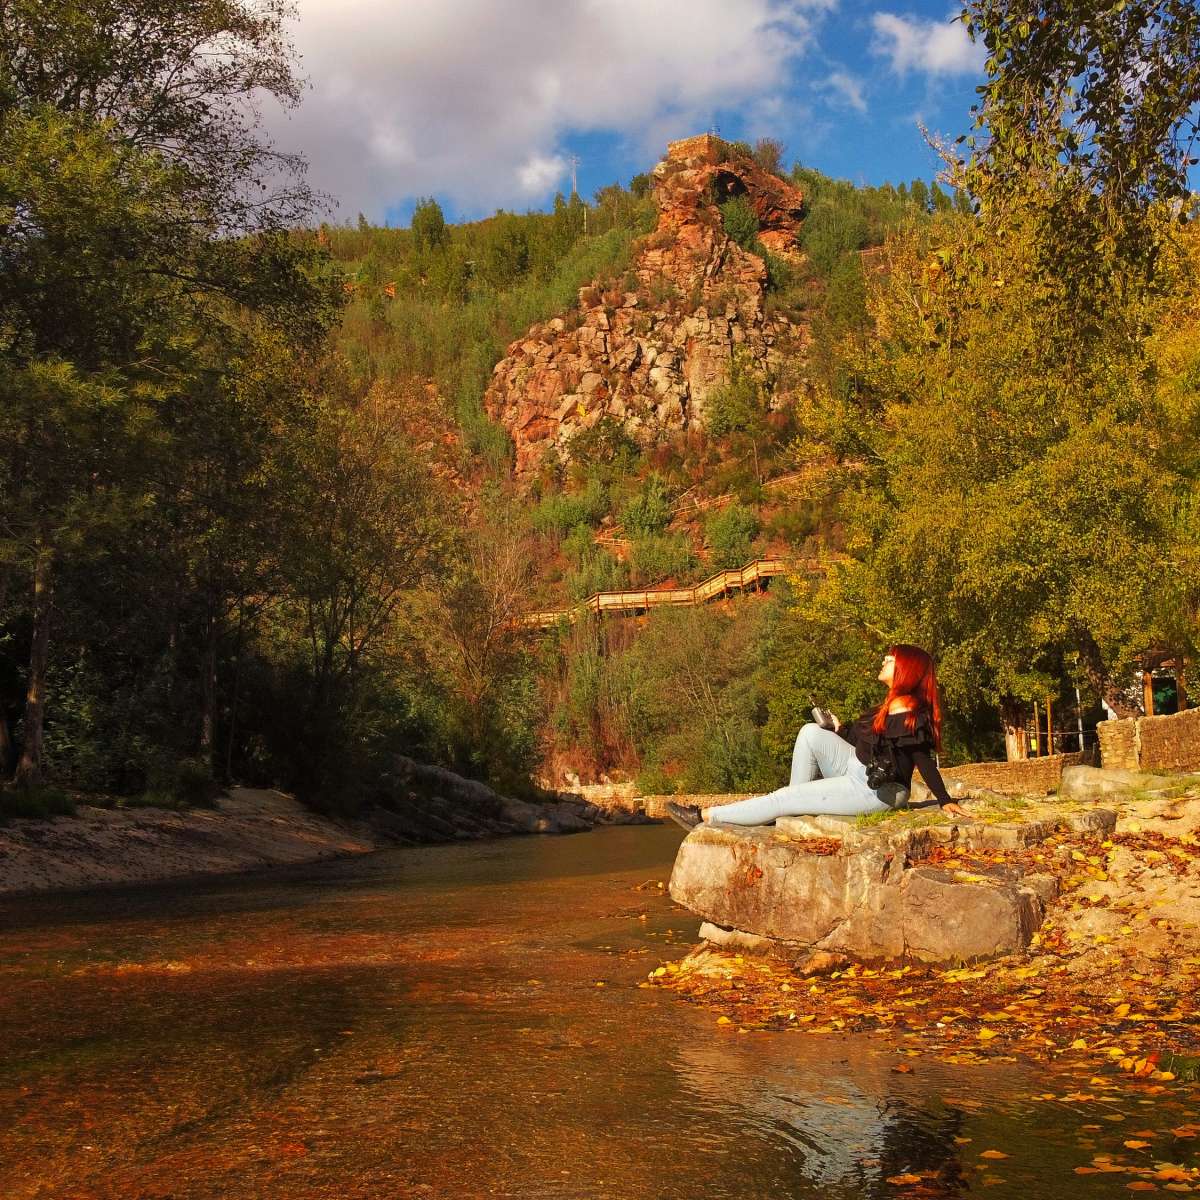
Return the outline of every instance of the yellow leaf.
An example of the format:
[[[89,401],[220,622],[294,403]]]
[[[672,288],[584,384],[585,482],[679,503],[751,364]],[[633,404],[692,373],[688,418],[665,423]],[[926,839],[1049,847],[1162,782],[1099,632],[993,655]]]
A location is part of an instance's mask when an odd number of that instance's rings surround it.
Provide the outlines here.
[[[1076,1038],[1071,1044],[1071,1049],[1087,1049],[1087,1042],[1082,1038]]]
[[[1131,1007],[1129,1003],[1122,1003],[1113,1010],[1113,1015],[1118,1018],[1124,1018],[1130,1011]]]
[[[984,1027],[979,1030],[978,1035],[978,1039],[985,1041],[989,1040],[998,1036],[998,1031]]]
[[[731,1019],[727,1016],[723,1015],[717,1018],[717,1025],[727,1025],[732,1024]]]
[[[1151,1144],[1147,1141],[1139,1139],[1127,1139],[1122,1143],[1126,1148],[1133,1149],[1142,1149]]]
[[[1182,1168],[1174,1164],[1168,1164],[1160,1169],[1155,1173],[1154,1178],[1163,1181],[1174,1181],[1185,1182],[1189,1181],[1192,1177],[1190,1173]]]

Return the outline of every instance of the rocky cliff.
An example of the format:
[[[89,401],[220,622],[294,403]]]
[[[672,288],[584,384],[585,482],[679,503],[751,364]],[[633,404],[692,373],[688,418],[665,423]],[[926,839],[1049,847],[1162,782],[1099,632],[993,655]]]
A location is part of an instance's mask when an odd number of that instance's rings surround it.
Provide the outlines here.
[[[497,365],[484,399],[489,415],[506,427],[515,445],[517,475],[529,475],[548,454],[568,458],[571,438],[609,415],[645,443],[703,422],[706,397],[726,379],[735,349],[741,348],[752,368],[769,373],[786,354],[802,350],[807,331],[766,312],[767,268],[764,258],[741,247],[726,233],[718,204],[731,197],[744,195],[759,219],[761,244],[780,257],[798,259],[797,237],[803,213],[802,193],[720,139],[706,134],[671,144],[651,176],[660,219],[655,230],[636,247],[632,270],[618,286],[581,288],[578,310],[532,327]]]

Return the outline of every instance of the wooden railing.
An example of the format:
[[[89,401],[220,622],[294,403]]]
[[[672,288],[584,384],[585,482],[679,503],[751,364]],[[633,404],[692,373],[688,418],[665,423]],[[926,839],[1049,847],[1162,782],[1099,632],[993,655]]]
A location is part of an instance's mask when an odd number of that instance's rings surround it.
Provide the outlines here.
[[[570,608],[527,613],[520,619],[523,625],[544,629],[564,621],[571,623],[588,614],[634,615],[659,607],[689,607],[704,604],[733,592],[754,587],[782,574],[822,574],[827,560],[788,562],[782,559],[759,559],[739,569],[722,571],[691,587],[597,592]]]

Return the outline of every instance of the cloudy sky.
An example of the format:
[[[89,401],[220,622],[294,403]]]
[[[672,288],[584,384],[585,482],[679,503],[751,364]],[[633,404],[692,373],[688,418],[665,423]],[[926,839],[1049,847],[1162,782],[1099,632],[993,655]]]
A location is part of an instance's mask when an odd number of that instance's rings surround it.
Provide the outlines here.
[[[498,208],[543,208],[570,185],[570,157],[577,156],[580,194],[652,167],[671,140],[715,127],[727,138],[779,137],[789,157],[862,184],[933,176],[937,163],[918,131],[918,123],[951,136],[965,131],[984,56],[937,0],[897,3],[863,0],[300,0],[294,38],[309,88],[301,108],[287,115],[266,114],[277,143],[307,155],[312,183],[337,199],[336,217],[405,223],[416,197],[435,195],[454,220],[486,215]]]

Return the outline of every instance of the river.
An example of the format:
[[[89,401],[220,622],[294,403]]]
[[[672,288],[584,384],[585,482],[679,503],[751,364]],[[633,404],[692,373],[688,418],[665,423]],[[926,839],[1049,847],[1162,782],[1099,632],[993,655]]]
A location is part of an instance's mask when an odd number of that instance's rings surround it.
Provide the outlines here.
[[[237,879],[7,900],[0,907],[0,1196],[5,1200],[265,1200],[517,1197],[532,1200],[666,1200],[893,1196],[1090,1197],[1126,1195],[1126,1176],[1074,1174],[1142,1123],[1179,1124],[1191,1111],[1180,1098],[1125,1114],[1111,1105],[1035,1102],[1048,1085],[1041,1069],[1014,1061],[967,1067],[908,1057],[913,1072],[899,1075],[897,1051],[877,1038],[760,1032],[741,1034],[663,990],[637,987],[658,963],[687,952],[698,924],[661,893],[680,836],[670,827],[623,827],[567,838],[530,838],[394,851]],[[918,1186],[886,1181],[926,1173]]]

